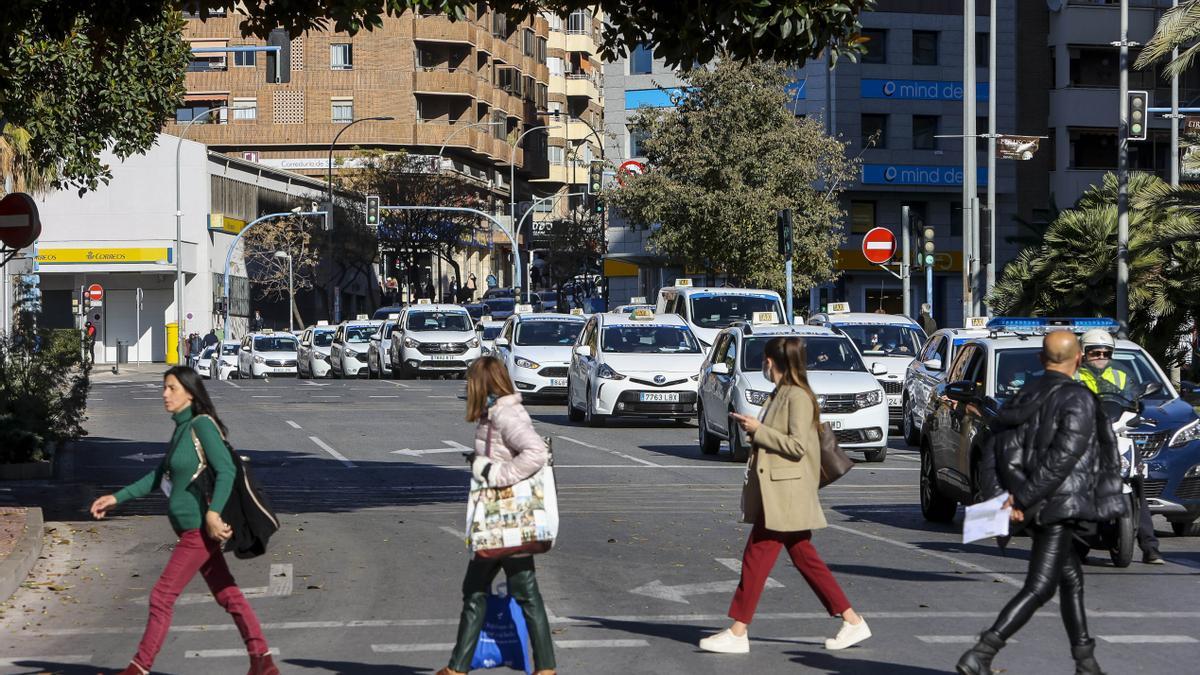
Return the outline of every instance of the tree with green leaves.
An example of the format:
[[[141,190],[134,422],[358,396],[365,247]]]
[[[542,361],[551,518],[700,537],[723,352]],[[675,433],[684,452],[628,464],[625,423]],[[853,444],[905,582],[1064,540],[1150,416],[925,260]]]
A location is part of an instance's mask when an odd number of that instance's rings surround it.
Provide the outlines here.
[[[1041,244],[1025,249],[1007,266],[987,302],[996,314],[1056,316],[1112,316],[1115,307],[1117,234],[1117,177],[1107,173],[1102,184],[1088,188],[1075,207],[1060,212],[1047,231]],[[1164,367],[1179,363],[1183,356],[1179,344],[1200,310],[1200,219],[1197,212],[1163,205],[1162,197],[1171,187],[1153,174],[1135,173],[1130,176],[1130,307],[1129,322],[1131,338],[1148,350]]]
[[[111,149],[120,159],[149,150],[164,122],[174,112],[185,91],[184,76],[191,51],[182,38],[183,20],[175,9],[160,6],[155,10],[126,8],[124,15],[113,6],[123,2],[58,2],[54,0],[8,0],[0,10],[0,154],[0,165],[20,189],[30,187],[94,189],[112,175],[99,159],[100,152]],[[134,13],[138,20],[124,23],[121,18]]]
[[[839,203],[839,193],[858,176],[858,161],[847,157],[844,143],[826,135],[819,120],[799,119],[788,109],[790,73],[782,64],[771,62],[742,63],[723,59],[714,69],[693,69],[675,109],[644,108],[632,117],[631,129],[645,137],[640,146],[648,162],[646,174],[624,178],[624,186],[605,191],[605,200],[633,226],[659,226],[649,239],[650,246],[676,264],[725,274],[738,284],[781,289],[784,284],[784,263],[777,250],[776,215],[780,209],[792,208],[795,287],[803,289],[832,279],[844,212]]]

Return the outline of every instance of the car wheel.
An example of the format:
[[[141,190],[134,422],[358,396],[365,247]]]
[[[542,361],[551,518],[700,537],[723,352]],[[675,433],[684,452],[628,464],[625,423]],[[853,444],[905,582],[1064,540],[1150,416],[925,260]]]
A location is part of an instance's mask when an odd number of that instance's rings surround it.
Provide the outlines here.
[[[728,431],[729,437],[729,444],[731,459],[735,462],[746,462],[749,456],[750,448],[741,442],[738,425],[730,418]]]
[[[1116,523],[1116,538],[1113,546],[1109,551],[1111,560],[1114,566],[1120,568],[1128,567],[1131,563],[1133,558],[1135,541],[1135,526],[1132,505],[1127,503],[1126,515],[1119,518]]]
[[[1171,521],[1172,532],[1177,536],[1187,536],[1189,537],[1200,536],[1200,521],[1187,522],[1183,521]]]
[[[576,408],[574,406],[571,400],[570,393],[570,383],[568,383],[568,392],[566,406],[568,420],[572,422],[581,422],[584,418],[583,412]]]
[[[888,449],[886,445],[883,447],[864,451],[864,457],[867,462],[872,462],[877,463],[884,462],[886,458]]]
[[[904,408],[905,410],[902,427],[904,439],[907,445],[911,447],[919,447],[920,443],[920,435],[912,418],[912,414],[909,410],[909,404],[907,396],[904,400]]]
[[[941,494],[937,485],[936,474],[930,451],[924,448],[921,455],[920,496],[920,504],[923,517],[929,522],[948,523],[954,519],[957,507],[956,501],[948,498]]]
[[[608,416],[600,414],[594,412],[590,394],[585,404],[585,422],[588,426],[595,427],[603,427],[607,421]]]
[[[720,448],[720,439],[712,435],[707,428],[707,423],[704,411],[703,406],[698,406],[698,413],[697,420],[699,444],[702,455],[714,455],[718,453]]]

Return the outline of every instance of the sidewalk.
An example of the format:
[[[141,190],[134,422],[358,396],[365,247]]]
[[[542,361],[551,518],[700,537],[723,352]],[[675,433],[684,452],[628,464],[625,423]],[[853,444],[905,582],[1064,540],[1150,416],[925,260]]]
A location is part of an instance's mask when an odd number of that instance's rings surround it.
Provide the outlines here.
[[[90,376],[93,383],[105,383],[123,380],[132,381],[148,381],[160,379],[169,366],[164,363],[147,363],[139,364],[120,364],[119,374],[113,374],[113,368],[115,364],[103,363],[95,365]]]
[[[25,579],[41,553],[42,543],[42,513],[40,508],[0,507],[0,602],[6,602]]]

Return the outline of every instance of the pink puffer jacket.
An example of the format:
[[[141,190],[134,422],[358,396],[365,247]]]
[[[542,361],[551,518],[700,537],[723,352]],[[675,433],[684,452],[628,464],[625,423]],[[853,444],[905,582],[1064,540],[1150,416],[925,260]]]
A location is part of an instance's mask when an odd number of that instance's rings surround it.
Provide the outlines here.
[[[475,454],[489,458],[493,463],[488,479],[498,487],[510,486],[537,473],[547,461],[548,451],[543,439],[534,428],[530,416],[522,405],[519,393],[498,398],[489,409],[486,417],[479,421],[475,435]],[[488,448],[488,425],[492,428],[490,454]]]

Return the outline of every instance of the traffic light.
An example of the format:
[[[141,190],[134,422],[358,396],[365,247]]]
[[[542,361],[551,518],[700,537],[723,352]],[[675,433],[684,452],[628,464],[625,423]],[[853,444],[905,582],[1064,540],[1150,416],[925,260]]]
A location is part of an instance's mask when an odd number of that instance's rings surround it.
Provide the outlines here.
[[[368,196],[366,199],[366,223],[368,227],[376,228],[379,224],[380,206],[380,197],[376,196]]]
[[[605,208],[601,195],[603,179],[603,174],[604,162],[600,160],[592,160],[589,166],[589,179],[587,189],[591,212],[598,216],[603,216]]]
[[[1143,141],[1148,139],[1148,91],[1128,91],[1127,96],[1128,108],[1127,139],[1131,141]]]
[[[918,266],[923,267],[932,268],[934,264],[935,255],[935,231],[933,227],[929,225],[922,225],[920,231],[920,241]]]
[[[784,209],[779,211],[777,218],[778,253],[786,259],[791,259],[793,255],[793,218],[791,209]]]

